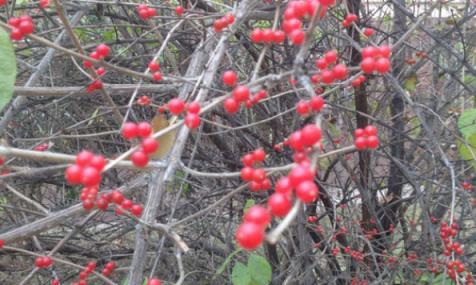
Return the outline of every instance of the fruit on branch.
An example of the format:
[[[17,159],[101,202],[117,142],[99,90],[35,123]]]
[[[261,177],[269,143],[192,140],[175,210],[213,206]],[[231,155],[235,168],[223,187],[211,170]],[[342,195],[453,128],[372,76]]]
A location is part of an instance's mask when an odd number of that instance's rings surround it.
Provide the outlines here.
[[[368,125],[365,129],[356,129],[354,132],[355,140],[354,138],[354,143],[355,147],[359,150],[364,150],[369,148],[371,149],[375,149],[377,148],[379,144],[379,140],[377,135],[378,131],[376,127],[372,125]]]
[[[137,99],[137,104],[143,106],[149,106],[151,104],[151,100],[148,96],[144,95],[142,96],[141,97]]]
[[[176,116],[181,114],[185,109],[185,102],[181,99],[178,98],[174,98],[169,101],[167,106],[168,106],[169,111]]]
[[[145,4],[139,4],[137,10],[139,16],[142,20],[146,20],[152,17],[156,16],[157,12],[155,9],[149,7]]]
[[[243,85],[238,85],[240,86],[235,87],[232,93],[233,98],[238,102],[243,102],[249,99],[250,93],[250,92],[247,86]]]
[[[149,161],[149,159],[146,153],[142,150],[137,150],[139,151],[135,151],[131,156],[131,160],[135,166],[139,168],[143,168],[146,167]]]
[[[134,204],[130,209],[131,214],[137,217],[141,216],[142,212],[143,212],[143,208],[142,206],[138,204]]]
[[[391,47],[384,45],[380,47],[367,46],[363,48],[361,52],[362,58],[363,58],[360,64],[360,67],[363,72],[369,74],[373,73],[375,71],[379,72],[380,74],[384,74],[388,72],[391,67],[391,63],[389,58],[391,54]]]
[[[137,137],[138,135],[138,125],[132,122],[126,122],[123,126],[121,130],[121,135],[126,139],[131,140]]]
[[[99,44],[96,48],[96,52],[98,55],[100,59],[102,59],[108,56],[110,52],[110,47],[103,43],[101,44]]]
[[[374,30],[371,28],[364,28],[363,33],[366,37],[370,37],[374,34]]]
[[[192,113],[198,114],[200,112],[201,108],[200,103],[195,101],[194,102],[188,103],[186,106],[187,112]]]
[[[234,97],[229,97],[224,100],[224,108],[227,113],[233,114],[239,111],[240,106],[238,101],[233,98]]]
[[[290,172],[288,176],[290,180],[291,186],[296,187],[303,182],[308,181],[312,181],[314,178],[314,174],[310,168],[309,167],[301,166],[295,166]]]
[[[312,96],[309,102],[311,109],[315,112],[320,112],[324,106],[325,102],[324,98],[321,96]]]
[[[23,15],[22,17],[16,18],[13,17],[8,20],[8,24],[13,27],[10,33],[10,38],[15,41],[18,41],[23,39],[25,35],[28,35],[33,33],[35,28],[32,19],[29,15]],[[1,2],[0,5],[1,7]]]
[[[233,14],[229,13],[219,19],[215,20],[213,25],[214,27],[215,32],[220,32],[224,29],[228,27],[230,25],[234,23],[235,19]]]
[[[269,212],[265,207],[258,205],[254,205],[247,210],[243,218],[244,223],[252,223],[266,227],[268,226],[271,220],[271,216]]]
[[[158,64],[156,61],[150,61],[148,65],[149,70],[152,72],[157,72],[160,68],[159,62]]]
[[[148,279],[147,284],[145,285],[160,285],[162,284],[160,280],[156,278],[151,278],[153,279]]]
[[[247,250],[252,250],[258,247],[262,242],[264,238],[264,229],[262,225],[248,222],[244,222],[246,223],[241,224],[237,230],[235,237],[238,244],[243,248]]]
[[[147,122],[139,122],[137,125],[137,131],[138,137],[145,138],[151,135],[152,133],[152,126]]]
[[[309,114],[310,110],[309,102],[304,100],[300,100],[296,105],[296,112],[301,116],[307,116]]]
[[[286,194],[276,192],[269,197],[268,202],[268,206],[272,215],[274,216],[281,217],[285,216],[290,210],[292,206],[291,201]]]
[[[278,193],[280,193],[288,195],[292,193],[293,187],[288,176],[284,176],[279,179],[278,180],[275,185],[275,191]]]
[[[177,6],[175,9],[175,11],[178,16],[182,16],[184,12],[184,8],[181,6]]]
[[[40,256],[35,259],[35,266],[40,269],[49,267],[53,264],[53,260],[51,257],[47,256]]]
[[[327,68],[328,64],[326,60],[327,59],[321,58],[320,58],[316,60],[315,64],[318,69],[322,70]]]
[[[148,138],[144,138],[141,143],[141,147],[144,153],[149,154],[156,152],[159,147],[159,144],[157,140],[153,138],[149,137]]]
[[[224,84],[228,86],[232,86],[236,85],[237,81],[237,76],[236,72],[232,71],[233,70],[228,70],[223,73],[222,79]]]
[[[319,190],[316,184],[312,181],[302,181],[296,188],[296,195],[302,202],[307,204],[313,202],[317,200],[319,196]]]
[[[188,112],[185,118],[184,123],[188,128],[193,129],[198,128],[198,127],[200,124],[201,120],[198,114]]]

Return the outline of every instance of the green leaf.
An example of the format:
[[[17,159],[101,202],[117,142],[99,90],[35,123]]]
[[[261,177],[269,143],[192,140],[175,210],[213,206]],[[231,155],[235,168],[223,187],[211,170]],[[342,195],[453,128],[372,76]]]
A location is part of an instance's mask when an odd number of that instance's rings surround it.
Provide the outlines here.
[[[471,135],[466,139],[466,143],[458,142],[458,145],[459,153],[462,159],[469,161],[475,171],[476,171],[476,133],[475,133]]]
[[[107,42],[113,41],[115,39],[115,35],[117,35],[113,32],[115,31],[109,30],[107,30],[103,32],[103,40]]]
[[[214,278],[219,275],[223,273],[227,266],[230,262],[233,257],[242,250],[239,248],[233,252],[226,258],[224,262],[217,270],[215,274]]]
[[[239,262],[237,262],[233,268],[232,273],[232,281],[233,285],[250,285],[251,281],[251,277],[250,273],[245,265]]]
[[[251,207],[255,205],[255,201],[252,199],[247,199],[247,200],[244,207],[243,211],[245,212]]]
[[[476,108],[471,108],[473,109],[468,109],[464,111],[458,119],[458,128],[463,135],[465,139],[474,134],[476,134]]]
[[[248,269],[251,275],[252,280],[256,282],[257,284],[262,285],[267,285],[270,283],[272,276],[272,270],[270,265],[264,257],[254,254],[249,257],[248,264]]]
[[[416,90],[417,82],[418,84],[418,79],[416,75],[417,74],[414,74],[412,75],[404,81],[404,89],[410,92],[412,92]]]
[[[0,72],[0,111],[4,108],[12,98],[16,75],[17,70],[16,65],[16,59],[13,47],[8,34],[4,29],[0,28],[0,61],[1,65]]]

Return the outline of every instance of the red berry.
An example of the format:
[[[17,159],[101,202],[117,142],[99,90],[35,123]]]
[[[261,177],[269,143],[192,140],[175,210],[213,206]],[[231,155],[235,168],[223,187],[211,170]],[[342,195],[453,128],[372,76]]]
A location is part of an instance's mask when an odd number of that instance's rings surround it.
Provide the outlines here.
[[[102,67],[101,67],[97,69],[96,72],[99,76],[101,76],[105,74],[105,69]]]
[[[198,114],[192,113],[188,113],[185,118],[185,122],[184,123],[188,128],[193,129],[197,128],[200,124],[201,120]]]
[[[296,195],[302,202],[307,204],[313,202],[317,199],[319,195],[319,191],[317,186],[314,182],[310,181],[305,181],[301,183],[296,187]]]
[[[138,204],[134,204],[131,208],[130,210],[131,214],[132,214],[137,217],[138,217],[142,214],[143,208],[142,206]]]
[[[60,285],[60,281],[57,279],[55,279],[51,281],[51,285]],[[40,6],[42,2],[45,2],[41,0],[40,1]],[[43,6],[42,8],[44,8]]]
[[[141,145],[142,149],[146,154],[150,154],[155,152],[159,147],[159,144],[157,140],[153,138],[149,137],[142,140]]]
[[[363,50],[361,52],[362,58],[374,57],[378,55],[379,54],[379,50],[376,48],[372,46],[368,46],[361,49]]]
[[[201,108],[200,103],[195,101],[190,103],[187,106],[187,110],[189,113],[193,113],[198,114],[200,112]]]
[[[265,170],[261,168],[257,168],[259,169],[254,169],[253,174],[253,181],[260,182],[264,181],[265,180],[267,176]]]
[[[106,276],[106,277],[110,276],[110,275],[112,272],[113,271],[106,268],[105,267],[102,271],[102,275]]]
[[[333,77],[336,79],[341,80],[345,79],[347,77],[348,73],[347,67],[343,64],[338,64],[334,66],[332,70]]]
[[[131,155],[131,159],[134,165],[139,168],[143,168],[146,167],[149,161],[149,159],[147,155],[142,151],[136,151]]]
[[[151,61],[148,65],[148,67],[150,71],[155,72],[159,70],[160,69],[160,65],[155,61]]]
[[[138,125],[132,122],[126,122],[123,126],[121,130],[121,133],[123,137],[129,140],[130,140],[138,136]]]
[[[91,210],[94,206],[94,201],[91,199],[87,199],[83,201],[82,205],[85,210]]]
[[[5,243],[4,240],[0,240],[0,249],[3,248]]]
[[[138,136],[144,138],[149,137],[152,133],[153,130],[151,124],[147,122],[141,122],[137,124],[137,132]]]
[[[296,105],[296,111],[300,116],[304,116],[308,115],[309,111],[310,111],[310,107],[309,102],[308,102],[304,100],[300,100]]]
[[[224,17],[225,20],[227,21],[228,25],[233,24],[235,20],[235,18],[233,14],[231,13],[227,13]]]
[[[239,102],[243,102],[249,99],[250,92],[249,91],[248,87],[243,85],[238,85],[240,86],[235,87],[234,91],[233,89],[232,95],[235,100]]]
[[[364,130],[364,129],[359,128],[354,131],[354,135],[356,138],[359,137],[363,136],[367,133]]]
[[[376,149],[377,148],[379,144],[379,140],[377,136],[369,136],[366,143],[368,148],[372,149]]]
[[[246,166],[247,167],[243,167],[240,172],[240,176],[242,180],[248,182],[252,180],[253,179],[253,175],[254,171],[253,168]]]
[[[152,75],[153,79],[156,81],[161,81],[162,79],[162,74],[159,72],[154,72]]]
[[[262,242],[264,238],[264,231],[263,226],[252,223],[244,223],[236,230],[236,240],[239,245],[243,248],[247,250],[252,250],[258,247]]]
[[[377,59],[375,64],[375,68],[380,74],[384,74],[388,72],[390,69],[390,60],[387,58],[381,58]]]
[[[379,47],[379,53],[384,57],[390,57],[391,53],[391,47],[387,45],[384,45]]]
[[[93,159],[94,155],[92,152],[85,150],[84,150],[77,154],[76,159],[76,164],[82,167],[90,165],[91,160]]]
[[[244,165],[247,166],[252,166],[255,161],[255,159],[253,155],[251,154],[245,154],[242,158],[241,160]]]
[[[106,164],[106,162],[105,158],[101,155],[94,155],[90,161],[90,166],[91,166],[95,168],[99,171],[102,171],[104,168]]]
[[[315,64],[318,69],[322,70],[326,68],[327,68],[328,64],[326,60],[323,58],[319,58],[321,59],[317,59]]]
[[[292,43],[295,45],[300,45],[304,42],[305,36],[305,34],[303,30],[299,29],[296,29],[292,31],[291,32],[289,35],[290,38]]]
[[[43,259],[43,261],[44,267],[48,267],[52,265],[53,264],[53,260],[52,258],[48,256],[44,256]]]
[[[292,206],[291,202],[287,196],[286,194],[280,193],[274,193],[269,197],[268,202],[268,206],[270,210],[272,215],[279,217],[283,217],[284,216],[288,213]]]
[[[72,185],[76,185],[81,183],[81,181],[83,169],[81,166],[75,164],[68,167],[65,172],[65,177],[67,182]]]
[[[258,161],[261,162],[265,160],[266,155],[265,151],[261,148],[257,149],[252,153],[252,154],[254,161]]]
[[[376,136],[378,132],[377,128],[376,127],[372,125],[369,125],[365,127],[364,131],[365,135],[370,136]]]
[[[375,64],[376,64],[374,59],[370,57],[367,57],[362,60],[360,64],[360,67],[363,72],[368,74],[372,73],[375,69]]]
[[[329,51],[324,54],[324,59],[326,60],[327,64],[331,64],[336,62],[337,60],[337,55],[338,57],[337,51],[333,50]]]
[[[302,140],[302,135],[300,131],[295,131],[297,132],[293,132],[289,138],[289,143],[291,148],[295,151],[302,151],[304,150],[304,146]]]
[[[30,21],[21,21],[18,27],[23,35],[27,35],[33,33],[34,29],[33,23]]]
[[[230,113],[234,113],[238,112],[239,108],[239,104],[237,100],[236,100],[232,97],[225,99],[224,104],[224,108],[226,112]]]
[[[292,19],[291,19],[283,21],[282,26],[283,29],[286,34],[290,34],[292,31],[300,29],[302,27],[302,23],[299,19],[295,18],[294,18]]]
[[[101,175],[99,171],[95,168],[91,166],[88,166],[83,169],[81,177],[81,182],[84,186],[88,187],[92,187],[98,185],[101,181]]]
[[[265,227],[266,226],[270,223],[271,219],[270,213],[267,209],[263,207],[258,205],[254,205],[246,211],[245,216],[244,214],[243,220],[246,224],[247,222],[251,223],[254,223]]]
[[[231,70],[227,70],[229,71],[225,71],[222,78],[225,85],[232,86],[233,86],[236,84],[237,80],[237,76],[236,72],[235,72]]]
[[[133,202],[131,200],[127,199],[125,199],[121,204],[121,208],[126,209],[126,210],[131,208],[133,204]]]
[[[120,205],[124,200],[125,199],[123,194],[120,192],[116,190],[115,190],[111,192],[111,201],[116,204]]]
[[[172,114],[177,115],[181,114],[185,109],[185,105],[184,101],[178,98],[174,98],[169,101],[168,106],[169,110]]]
[[[323,97],[321,96],[313,96],[310,101],[310,107],[311,107],[313,111],[318,112],[322,109],[325,103],[325,101]]]
[[[273,41],[278,44],[283,43],[285,39],[285,35],[284,31],[279,30],[275,30],[277,31],[274,31],[273,37]]]
[[[354,142],[355,146],[358,150],[363,150],[367,148],[367,139],[365,137],[361,136],[357,137],[356,137]]]
[[[156,278],[153,278],[148,280],[146,285],[160,285],[162,284],[160,280]]]
[[[323,70],[320,75],[321,79],[322,82],[326,84],[331,84],[334,80],[334,73],[330,70]]]
[[[259,28],[256,28],[251,32],[250,37],[251,41],[254,43],[259,43],[263,42],[264,39],[263,30]]]
[[[314,179],[314,175],[310,168],[309,167],[301,166],[295,166],[290,172],[288,176],[293,187],[296,187],[300,184],[305,181],[311,181]]]
[[[292,190],[293,188],[290,181],[289,177],[285,176],[283,177],[281,177],[276,183],[275,187],[275,191],[278,193],[289,194]]]
[[[19,41],[19,40],[23,39],[24,34],[21,32],[19,28],[13,28],[11,31],[10,36],[11,40],[15,41]]]
[[[105,268],[112,271],[113,270],[117,267],[116,263],[113,261],[108,262],[105,266]]]
[[[304,145],[308,146],[312,146],[320,140],[321,136],[321,130],[316,125],[312,124],[307,124],[301,131],[301,139]]]
[[[96,205],[98,209],[103,210],[107,210],[108,206],[108,204],[109,204],[107,200],[102,198],[98,198],[100,199],[96,200]]]
[[[178,16],[182,16],[184,12],[184,8],[181,6],[177,6],[175,9],[175,11]]]
[[[363,31],[363,32],[366,37],[370,37],[371,36],[374,34],[374,30],[371,28],[365,28]]]
[[[106,44],[101,44],[96,47],[96,52],[101,58],[106,57],[109,55],[110,49]]]

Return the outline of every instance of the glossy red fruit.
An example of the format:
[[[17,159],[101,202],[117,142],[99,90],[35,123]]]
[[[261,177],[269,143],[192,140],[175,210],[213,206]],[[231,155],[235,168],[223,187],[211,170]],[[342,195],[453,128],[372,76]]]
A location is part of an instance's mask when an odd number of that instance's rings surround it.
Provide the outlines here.
[[[386,57],[390,57],[391,53],[391,47],[387,45],[383,45],[379,47],[379,52],[381,56]]]
[[[271,216],[268,210],[262,206],[256,205],[254,205],[247,210],[243,218],[244,223],[250,222],[248,223],[254,223],[265,227],[269,224],[271,220]]]
[[[53,260],[52,258],[48,256],[44,256],[43,259],[44,268],[45,267],[49,267],[53,264]]]
[[[201,108],[200,103],[196,101],[194,101],[188,104],[187,105],[187,112],[192,113],[198,114],[200,112]]]
[[[106,276],[107,277],[111,275],[112,272],[113,271],[106,268],[105,267],[102,271],[102,275]]]
[[[363,150],[367,148],[367,139],[365,137],[361,136],[360,136],[356,138],[354,142],[355,147],[359,150]]]
[[[275,191],[278,193],[286,194],[290,194],[293,188],[290,181],[289,177],[285,176],[283,177],[282,177],[276,182],[275,187]]]
[[[106,164],[106,159],[101,155],[94,155],[90,161],[90,166],[94,167],[95,168],[99,171],[102,171],[104,168]]]
[[[305,36],[305,34],[303,30],[299,29],[295,29],[289,33],[289,37],[292,43],[292,44],[296,45],[300,45],[304,42]]]
[[[378,55],[379,55],[379,50],[376,48],[372,46],[369,46],[362,48],[361,52],[362,58],[375,57]]]
[[[51,285],[60,285],[60,281],[57,279],[55,279],[51,281]],[[45,1],[42,1],[40,0],[40,4],[41,3]]]
[[[274,31],[273,37],[273,41],[278,44],[283,43],[285,39],[285,32],[280,30],[275,30],[277,31]]]
[[[292,19],[291,19],[283,21],[282,26],[283,29],[286,34],[290,34],[292,31],[300,29],[302,27],[302,23],[299,19],[295,18],[294,18]]]
[[[125,138],[129,140],[136,138],[138,135],[138,125],[132,122],[126,122],[123,126],[121,130],[121,135]]]
[[[324,107],[325,101],[323,97],[321,96],[313,96],[310,101],[309,104],[312,110],[316,112],[320,112],[323,107]]]
[[[146,167],[149,161],[147,154],[142,151],[136,151],[131,155],[131,159],[134,165],[139,168],[142,168]]]
[[[96,47],[96,53],[102,58],[103,58],[108,56],[110,52],[110,48],[105,44],[101,44]]]
[[[328,64],[326,60],[324,58],[320,58],[316,60],[315,64],[318,69],[322,70],[326,68],[327,68]]]
[[[255,160],[253,155],[249,153],[250,154],[246,154],[242,157],[241,162],[244,164],[242,165],[248,166],[252,166],[254,164]]]
[[[338,55],[336,50],[332,50],[327,52],[324,54],[324,59],[326,60],[327,64],[332,64],[336,62],[337,60]]]
[[[109,204],[107,200],[102,198],[100,198],[96,200],[96,207],[101,210],[107,210]]]
[[[91,210],[94,206],[94,200],[90,199],[87,199],[83,201],[82,205],[85,210]]]
[[[149,137],[152,133],[153,130],[151,124],[147,122],[141,122],[137,124],[137,133],[139,137],[145,138]]]
[[[76,185],[81,183],[81,181],[83,169],[81,166],[75,164],[70,166],[65,170],[65,178],[68,183],[72,185]]]
[[[314,179],[314,175],[310,168],[309,167],[301,166],[295,166],[290,172],[288,176],[293,187],[296,187],[300,184],[305,181],[311,181]]]
[[[231,97],[226,99],[225,98],[224,104],[224,108],[226,112],[230,113],[234,113],[238,112],[239,108],[239,104],[238,101]]]
[[[188,128],[193,129],[197,128],[200,124],[201,120],[198,114],[192,113],[188,113],[185,118],[184,123]]]
[[[19,25],[18,26],[19,29],[23,35],[27,35],[33,33],[34,29],[33,23],[30,21],[21,21]]]
[[[111,201],[116,204],[119,205],[125,200],[124,195],[120,192],[116,190],[115,190],[111,192]]]
[[[325,84],[329,84],[333,83],[334,79],[335,79],[334,76],[333,72],[330,70],[323,70],[320,75],[321,79],[321,81]]]
[[[185,105],[184,101],[178,98],[174,98],[169,101],[168,106],[169,110],[172,114],[177,115],[181,114],[185,109]]]
[[[132,200],[126,199],[121,203],[121,208],[122,208],[127,210],[131,208],[133,204]]]
[[[377,136],[369,136],[366,143],[368,148],[372,149],[376,149],[377,148],[379,144],[379,140]]]
[[[375,68],[380,74],[384,74],[388,72],[390,69],[390,60],[387,58],[384,57],[377,59],[375,64]]]
[[[243,167],[240,172],[240,176],[242,180],[248,182],[252,180],[253,178],[254,169],[252,167],[246,166],[247,167]]]
[[[307,124],[301,131],[301,139],[304,145],[308,146],[312,146],[318,142],[321,138],[321,130],[316,125],[312,124]]]
[[[97,69],[96,72],[99,76],[101,76],[105,74],[105,69],[102,67],[101,67]]]
[[[272,215],[274,216],[281,217],[285,216],[288,213],[292,206],[291,202],[287,195],[282,193],[274,193],[269,197],[268,202],[268,206]]]
[[[23,39],[24,34],[21,32],[19,28],[13,28],[10,33],[10,39],[14,41],[18,41],[22,39]]]
[[[304,145],[302,141],[302,136],[300,131],[294,131],[289,138],[289,143],[291,148],[295,151],[303,151],[304,149]]]
[[[310,110],[309,102],[308,102],[304,100],[300,100],[296,105],[296,112],[301,116],[305,116],[309,114]]]
[[[319,191],[317,186],[314,182],[310,181],[305,181],[301,183],[296,187],[296,195],[302,202],[307,204],[313,202],[317,199],[319,195]]]
[[[356,138],[359,137],[366,135],[366,131],[365,133],[364,129],[360,128],[358,128],[354,131],[354,135]]]
[[[0,249],[4,247],[5,243],[4,240],[0,240]]]
[[[373,35],[374,34],[374,30],[371,28],[366,28],[363,30],[363,34],[367,37],[369,37]]]
[[[233,70],[229,70],[224,72],[222,78],[225,85],[232,86],[236,85],[237,81],[237,76],[236,72],[232,71]]]
[[[162,79],[162,74],[159,72],[154,72],[152,75],[153,79],[156,81],[161,81]]]
[[[266,179],[267,175],[265,170],[261,168],[256,168],[258,169],[254,169],[253,174],[253,181],[260,182],[264,181]]]
[[[86,150],[82,150],[81,152],[76,155],[76,164],[82,167],[84,167],[90,165],[90,161],[93,159],[94,155],[92,152]]]
[[[81,182],[84,186],[88,187],[92,187],[98,185],[101,181],[101,175],[99,171],[95,168],[91,166],[88,166],[83,169],[81,177]]]
[[[371,125],[367,125],[364,130],[364,133],[368,136],[376,136],[378,132],[377,128],[375,126]]]
[[[117,266],[115,262],[113,261],[108,262],[105,266],[105,268],[111,270],[111,271],[115,269]]]
[[[259,28],[254,28],[250,35],[251,42],[252,41],[254,43],[262,43],[264,39],[263,30]]]
[[[160,69],[160,65],[155,61],[151,61],[148,65],[148,67],[150,71],[155,72],[159,70]]]
[[[143,149],[144,153],[149,154],[154,153],[159,148],[159,144],[157,140],[153,138],[149,137],[148,138],[144,138],[141,143],[142,151]]]
[[[131,214],[137,217],[141,216],[142,212],[143,212],[143,208],[142,206],[138,204],[134,204],[130,209]]]
[[[234,15],[231,13],[227,13],[224,17],[224,18],[227,22],[229,26],[230,25],[234,23],[235,19]]]
[[[252,250],[258,247],[262,242],[264,238],[264,231],[263,227],[257,224],[251,223],[244,223],[237,229],[235,237],[238,245],[247,250]]]
[[[260,162],[264,161],[266,157],[266,153],[263,148],[261,148],[254,150],[252,154],[254,161],[256,161]]]
[[[148,280],[146,285],[162,285],[161,281],[160,280],[156,278],[153,278]]]
[[[348,71],[347,67],[343,64],[338,64],[334,66],[332,70],[333,77],[336,79],[341,80],[345,79],[348,75]]]
[[[361,61],[360,66],[361,70],[365,73],[370,74],[375,70],[375,64],[376,64],[374,59],[370,57],[366,57],[368,58],[365,58]]]
[[[184,8],[181,6],[177,6],[175,9],[175,11],[178,16],[182,16],[184,12]]]
[[[248,87],[243,85],[236,86],[232,93],[233,98],[237,101],[239,102],[243,102],[249,99],[250,93]]]

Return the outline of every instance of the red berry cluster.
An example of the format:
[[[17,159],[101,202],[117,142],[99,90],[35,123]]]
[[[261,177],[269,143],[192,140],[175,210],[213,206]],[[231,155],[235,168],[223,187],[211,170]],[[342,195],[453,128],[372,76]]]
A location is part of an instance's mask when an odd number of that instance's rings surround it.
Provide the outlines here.
[[[363,59],[360,64],[360,67],[363,72],[367,74],[370,74],[376,71],[381,74],[387,73],[390,69],[391,63],[389,58],[391,54],[391,48],[386,45],[378,47],[369,46],[362,49],[361,54]]]
[[[96,263],[92,261],[88,263],[85,269],[79,273],[79,279],[81,279],[77,282],[72,283],[72,284],[81,285],[87,285],[87,281],[86,280],[89,276],[96,268]]]
[[[153,279],[148,279],[147,284],[145,285],[160,285],[162,284],[160,280],[156,278],[151,278]]]
[[[379,140],[377,136],[378,132],[377,128],[376,127],[372,125],[368,125],[363,129],[359,128],[354,131],[355,138],[354,143],[355,147],[359,150],[364,150],[369,148],[371,149],[375,149],[377,148],[379,144]]]
[[[197,128],[201,122],[201,118],[198,116],[201,109],[200,103],[196,102],[192,102],[187,104],[182,100],[178,98],[174,98],[169,101],[167,105],[169,112],[177,116],[181,114],[186,111],[188,112],[185,116],[184,123],[188,128],[193,129]]]
[[[13,17],[8,20],[8,24],[13,27],[10,34],[10,38],[15,41],[18,41],[23,39],[25,35],[28,35],[33,33],[34,29],[34,25],[32,19],[29,15],[24,15],[18,18]]]
[[[338,56],[337,51],[332,50],[325,53],[323,58],[317,59],[315,63],[316,67],[320,70],[319,74],[314,76],[313,81],[316,83],[320,81],[325,84],[331,84],[337,80],[342,80],[348,77],[348,67],[344,64],[337,64],[336,65]],[[335,64],[331,69],[329,67],[334,64]]]
[[[285,39],[286,35],[283,30],[273,30],[269,28],[264,29],[256,28],[251,32],[250,37],[251,41],[255,43],[272,44],[272,43],[279,44],[283,43]]]
[[[96,60],[100,60],[108,56],[110,52],[110,47],[105,44],[99,44],[94,51],[89,54],[89,58],[90,57]],[[85,60],[83,63],[84,67],[87,68],[92,68],[93,66],[92,62]],[[105,71],[101,71],[97,70],[100,72],[104,72]]]
[[[143,106],[149,106],[151,104],[151,100],[150,97],[149,97],[145,95],[142,96],[137,99],[137,104]]]
[[[445,222],[442,222],[440,228],[440,236],[444,244],[445,250],[444,248],[443,254],[446,256],[451,256],[453,251],[457,255],[462,255],[465,251],[461,248],[461,244],[458,242],[454,242],[451,240],[458,235],[459,230],[459,226],[455,223],[449,225]],[[457,276],[465,271],[465,267],[463,263],[459,260],[450,260],[447,264],[447,274],[451,279],[456,280]],[[470,274],[467,275],[470,277],[469,283],[468,283],[468,279],[466,284],[474,284],[473,283],[472,278]]]
[[[262,242],[264,238],[266,228],[269,224],[271,220],[271,216],[269,212],[265,207],[258,205],[254,205],[247,210],[243,218],[243,223],[239,227],[236,232],[235,238],[237,242],[241,247],[245,249],[250,250],[257,248]]]
[[[470,182],[464,181],[461,184],[462,188],[467,191],[469,192],[473,191],[473,186]]]
[[[296,112],[301,116],[307,116],[312,112],[320,112],[324,106],[325,102],[324,98],[321,96],[314,96],[309,100],[300,100],[296,105]]]
[[[137,11],[139,16],[142,20],[146,20],[152,17],[156,16],[157,12],[156,9],[148,7],[146,4],[140,4],[139,6],[138,4]]]
[[[105,158],[101,155],[95,155],[91,152],[84,150],[77,154],[75,164],[68,167],[65,171],[65,177],[68,183],[72,185],[82,184],[86,187],[97,187],[100,183],[102,179],[101,172],[105,166],[106,162]]]
[[[40,8],[45,9],[47,6],[48,8],[49,2],[49,0],[40,0],[39,3]]]
[[[146,167],[149,161],[148,155],[153,154],[159,148],[159,144],[157,140],[151,137],[153,130],[151,125],[147,122],[141,122],[137,124],[132,122],[126,122],[121,130],[122,136],[128,140],[131,140],[137,138],[141,138],[141,148],[133,153],[131,156],[131,160],[136,167],[142,168]]]
[[[308,124],[301,129],[296,131],[291,134],[288,140],[289,146],[296,152],[303,152],[310,148],[320,141],[321,137],[321,132],[320,128],[313,124]]]
[[[222,31],[222,30],[226,28],[230,25],[234,23],[235,19],[234,15],[230,13],[227,14],[219,19],[215,20],[213,24],[214,29],[217,33]]]
[[[304,41],[305,34],[302,28],[303,26],[302,21],[307,18],[308,19],[312,17],[320,8],[320,12],[321,11],[319,16],[322,17],[326,14],[327,10],[327,6],[335,4],[335,0],[298,0],[289,2],[285,10],[283,17],[282,28],[286,34],[293,45],[301,45]]]
[[[351,250],[350,254],[351,258],[359,262],[363,261],[364,258],[363,253],[356,250]]]
[[[241,160],[244,165],[240,173],[241,179],[247,182],[250,182],[250,190],[253,192],[266,191],[271,187],[271,183],[267,176],[265,170],[261,168],[252,168],[256,164],[261,163],[265,160],[266,156],[265,152],[261,147],[252,152],[244,155]]]
[[[353,79],[351,83],[351,84],[353,87],[357,87],[361,85],[364,81],[365,83],[366,77],[364,75],[360,75],[358,76],[356,77],[358,78]]]
[[[162,78],[162,74],[159,72],[160,68],[160,64],[155,61],[150,61],[148,65],[149,70],[152,72],[152,76],[155,81],[160,81]]]
[[[47,256],[40,256],[35,259],[35,266],[40,269],[44,268],[48,268],[49,267],[53,264],[53,260],[51,257]]]
[[[349,27],[352,23],[357,21],[358,20],[358,16],[352,13],[348,13],[342,23],[343,27]]]

